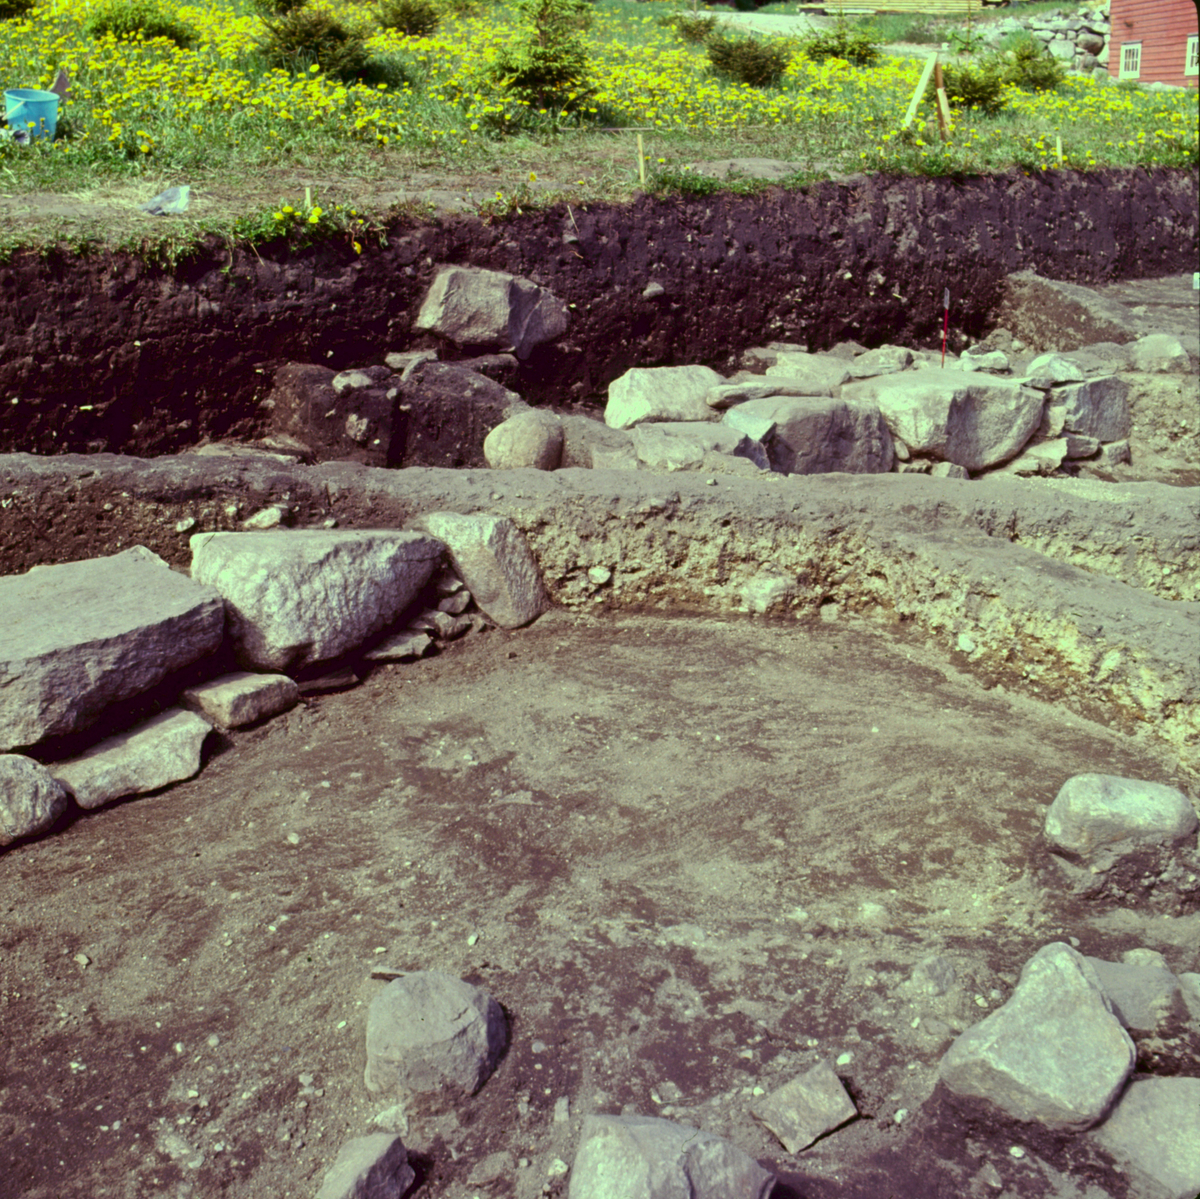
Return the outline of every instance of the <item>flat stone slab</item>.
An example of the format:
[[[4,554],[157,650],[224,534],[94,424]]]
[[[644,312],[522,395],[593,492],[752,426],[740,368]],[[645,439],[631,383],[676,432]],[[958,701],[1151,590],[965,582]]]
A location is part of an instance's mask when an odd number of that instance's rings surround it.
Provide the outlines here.
[[[224,597],[231,641],[241,665],[272,671],[291,671],[345,654],[394,622],[413,601],[443,554],[443,546],[430,536],[396,530],[309,530],[202,534],[191,537],[193,577],[212,586]]]
[[[0,751],[35,744],[42,739],[86,728],[107,706],[144,692],[175,671],[214,651],[221,643],[226,623],[220,593],[170,569],[159,556],[140,546],[109,557],[51,566],[38,566],[23,575],[0,578]]]
[[[797,1154],[822,1136],[856,1117],[857,1111],[841,1081],[827,1063],[819,1063],[804,1074],[790,1081],[758,1102],[752,1109],[753,1114],[777,1137],[789,1153]]]
[[[225,729],[242,727],[288,710],[299,701],[299,690],[294,681],[286,675],[251,672],[232,672],[206,683],[189,688],[182,693],[183,705],[200,713],[216,726]]]
[[[716,421],[720,415],[707,404],[707,397],[713,388],[723,383],[723,378],[710,368],[700,365],[673,367],[633,368],[609,384],[604,420],[610,428],[626,429],[644,421]]]
[[[126,733],[106,739],[76,758],[53,763],[49,768],[53,775],[70,793],[81,808],[93,809],[125,796],[150,792],[194,776],[200,770],[202,746],[213,726],[197,713],[174,708],[153,718]]]
[[[729,1141],[701,1129],[656,1117],[591,1115],[584,1120],[579,1147],[571,1172],[568,1199],[736,1199],[767,1199],[775,1185],[774,1176]]]

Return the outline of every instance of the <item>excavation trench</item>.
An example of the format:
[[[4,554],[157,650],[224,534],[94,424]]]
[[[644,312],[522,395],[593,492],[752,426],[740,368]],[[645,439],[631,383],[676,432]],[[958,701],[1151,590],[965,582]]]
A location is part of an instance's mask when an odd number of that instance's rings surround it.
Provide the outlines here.
[[[1069,283],[1161,276],[1194,268],[1200,193],[1194,172],[1159,169],[1084,173],[1066,171],[961,179],[874,177],[752,197],[642,198],[628,206],[560,206],[494,225],[464,218],[389,230],[385,245],[356,255],[349,244],[331,243],[293,253],[278,245],[235,251],[217,241],[170,269],[118,254],[16,253],[0,270],[0,450],[44,453],[109,451],[145,456],[260,430],[274,369],[287,360],[345,367],[380,361],[385,352],[425,345],[412,331],[413,318],[438,266],[458,262],[531,277],[572,306],[567,337],[526,361],[512,387],[532,403],[594,404],[610,381],[632,366],[706,363],[727,373],[743,348],[781,339],[823,349],[841,340],[932,344],[942,331],[944,290],[950,289],[953,343],[987,332],[1007,274],[1026,269]],[[663,289],[655,299],[642,296],[650,282]]]
[[[916,341],[933,333],[943,285],[970,298],[958,331],[984,333],[1004,274],[1023,267],[1079,281],[1183,270],[1196,230],[1195,178],[1137,173],[993,181],[866,181],[757,200],[644,201],[629,211],[547,212],[495,229],[463,222],[399,232],[367,262],[327,249],[293,259],[204,261],[170,274],[132,263],[13,260],[4,269],[4,445],[39,454],[0,457],[0,564],[5,574],[143,544],[184,569],[190,532],[233,527],[268,505],[297,527],[395,527],[436,508],[510,516],[532,548],[557,607],[527,629],[470,634],[425,661],[377,667],[358,688],[319,696],[266,725],[218,738],[201,775],[166,791],[67,819],[47,837],[9,847],[1,858],[0,1197],[247,1199],[312,1195],[344,1140],[371,1131],[382,1107],[362,1086],[365,1009],[380,987],[371,967],[442,969],[483,984],[507,1007],[513,1045],[482,1092],[450,1113],[409,1113],[419,1199],[531,1199],[564,1195],[583,1116],[594,1111],[663,1114],[727,1136],[779,1175],[775,1199],[875,1199],[888,1193],[944,1199],[1001,1191],[1025,1199],[1138,1198],[1140,1191],[1093,1142],[974,1122],[936,1090],[936,1066],[952,1037],[1007,1000],[1028,956],[1055,939],[1112,961],[1134,946],[1160,950],[1176,973],[1200,970],[1200,914],[1078,903],[1055,882],[1038,839],[1046,808],[1068,776],[1095,771],[1191,786],[1200,767],[1197,661],[1200,535],[1191,491],[1163,486],[941,480],[912,476],[719,479],[598,471],[448,471],[152,455],[255,429],[272,366],[289,359],[355,366],[414,343],[408,323],[437,263],[464,260],[533,277],[576,306],[569,343],[529,363],[515,388],[534,401],[585,402],[630,364],[711,362],[766,339]],[[771,1091],[821,1059],[837,1064],[861,1118],[800,1156],[789,1155],[749,1112],[757,1088]],[[1193,1033],[1139,1045],[1141,1070],[1194,1074],[1200,1047]],[[37,285],[62,319],[20,323],[15,288]],[[784,605],[754,616],[755,584],[775,574],[791,580]],[[905,298],[869,294],[874,269]],[[666,303],[640,298],[650,280],[664,284]]]

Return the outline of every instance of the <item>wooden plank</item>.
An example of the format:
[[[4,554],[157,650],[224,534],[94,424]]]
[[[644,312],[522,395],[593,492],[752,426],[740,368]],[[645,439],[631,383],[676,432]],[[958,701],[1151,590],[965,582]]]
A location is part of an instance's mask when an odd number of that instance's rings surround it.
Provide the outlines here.
[[[907,128],[914,118],[918,107],[936,67],[938,55],[934,53],[927,59],[926,64],[901,125],[902,129]]]

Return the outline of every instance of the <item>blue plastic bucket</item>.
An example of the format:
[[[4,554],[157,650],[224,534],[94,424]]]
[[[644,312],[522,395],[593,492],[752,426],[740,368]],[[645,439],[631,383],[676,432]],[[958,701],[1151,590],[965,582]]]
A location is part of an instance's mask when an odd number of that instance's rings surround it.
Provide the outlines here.
[[[31,138],[47,137],[53,139],[55,135],[60,97],[56,93],[37,89],[18,88],[4,91],[6,120],[12,132],[26,131]]]

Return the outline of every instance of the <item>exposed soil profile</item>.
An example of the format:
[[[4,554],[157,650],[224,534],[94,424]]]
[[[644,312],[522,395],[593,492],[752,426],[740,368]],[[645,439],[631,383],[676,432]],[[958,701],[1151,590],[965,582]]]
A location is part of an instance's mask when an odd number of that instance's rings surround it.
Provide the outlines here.
[[[254,434],[275,367],[288,360],[342,367],[380,360],[384,352],[434,343],[411,334],[412,320],[438,264],[463,263],[529,276],[572,305],[572,325],[564,340],[527,361],[512,386],[532,403],[588,404],[629,367],[703,362],[720,370],[745,346],[783,339],[821,350],[842,339],[929,345],[941,335],[943,289],[951,289],[954,343],[986,333],[1006,275],[1027,268],[1070,283],[1153,276],[1194,269],[1200,193],[1194,171],[1133,170],[949,179],[871,177],[749,197],[721,194],[701,199],[642,197],[628,206],[555,207],[493,226],[465,216],[391,231],[385,245],[356,256],[348,245],[332,244],[293,253],[280,246],[231,251],[220,242],[170,271],[113,253],[84,258],[18,252],[0,272],[0,451],[161,454],[220,437]],[[651,282],[664,289],[655,299],[641,294]]]

